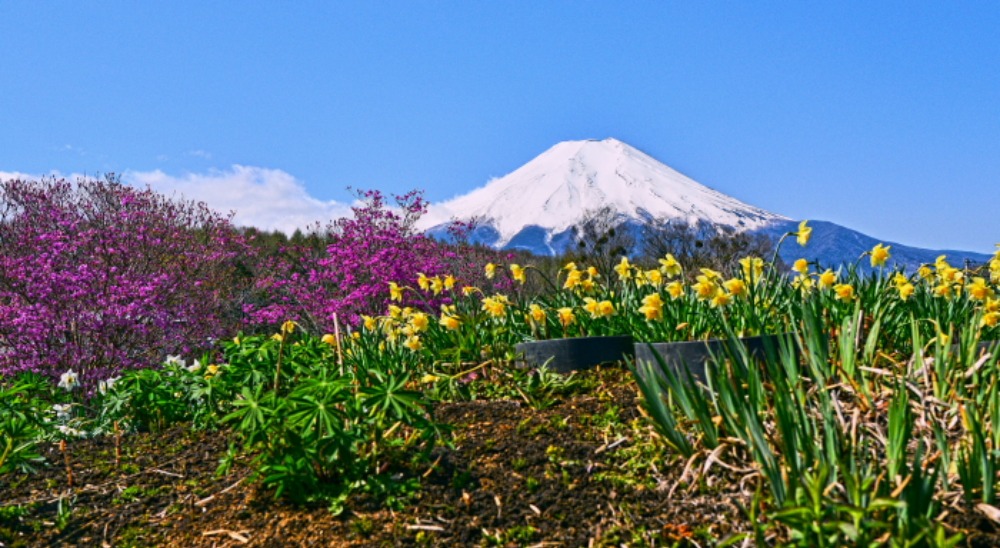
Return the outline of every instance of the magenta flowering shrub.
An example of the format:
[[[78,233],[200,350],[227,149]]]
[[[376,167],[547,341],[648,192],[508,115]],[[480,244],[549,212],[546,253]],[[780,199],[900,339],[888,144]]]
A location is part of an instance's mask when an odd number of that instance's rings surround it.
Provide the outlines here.
[[[237,294],[234,273],[235,261],[248,251],[242,237],[231,226],[228,219],[209,210],[204,204],[174,200],[151,191],[128,187],[111,175],[105,180],[80,180],[75,183],[55,179],[38,181],[10,180],[0,183],[0,374],[7,375],[25,371],[36,372],[55,379],[68,370],[76,371],[85,390],[122,370],[160,364],[166,355],[204,350],[212,339],[234,331],[232,307]]]
[[[454,246],[439,242],[416,231],[413,225],[426,210],[427,205],[419,191],[394,196],[394,208],[389,204],[385,196],[377,191],[359,191],[360,204],[352,208],[354,217],[334,220],[322,229],[316,228],[328,245],[323,249],[302,245],[290,246],[276,256],[262,262],[256,280],[256,302],[245,305],[249,320],[255,324],[273,326],[287,319],[295,320],[314,333],[332,332],[334,314],[345,324],[356,325],[361,314],[382,313],[389,303],[389,282],[415,286],[419,273],[429,276],[454,274],[460,284],[474,284],[482,280],[483,258],[493,252],[468,246]],[[430,310],[449,300],[445,296],[424,299],[409,291],[403,304]]]

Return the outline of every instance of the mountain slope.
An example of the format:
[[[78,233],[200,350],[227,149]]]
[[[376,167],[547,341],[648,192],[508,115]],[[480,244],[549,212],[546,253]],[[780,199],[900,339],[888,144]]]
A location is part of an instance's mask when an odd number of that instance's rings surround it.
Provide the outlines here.
[[[657,220],[681,220],[691,223],[699,221],[731,226],[740,230],[757,228],[787,218],[747,204],[700,184],[625,143],[611,138],[603,140],[571,141],[559,143],[513,172],[465,195],[433,207],[421,228],[437,234],[449,219],[475,219],[480,229],[477,240],[498,247],[518,247],[544,253],[559,252],[560,236],[581,223],[589,212],[608,207],[623,218],[645,223]]]
[[[452,220],[471,221],[475,227],[468,236],[470,241],[504,249],[522,249],[541,255],[560,254],[575,244],[573,228],[579,226],[594,212],[605,208],[613,215],[615,225],[621,225],[640,241],[644,232],[659,223],[668,221],[731,227],[738,230],[764,234],[776,241],[785,233],[797,231],[797,221],[750,205],[700,184],[628,144],[612,138],[603,140],[568,141],[557,144],[513,172],[469,193],[433,206],[417,227],[435,237],[448,240],[447,227]],[[804,257],[831,268],[854,262],[881,240],[833,223],[815,220],[812,240],[806,248],[800,248],[792,238],[781,247],[780,256],[788,263]],[[991,256],[973,252],[927,250],[890,242],[883,242],[892,246],[890,264],[912,269],[944,253],[954,265],[987,262]],[[867,258],[859,263],[867,269]]]

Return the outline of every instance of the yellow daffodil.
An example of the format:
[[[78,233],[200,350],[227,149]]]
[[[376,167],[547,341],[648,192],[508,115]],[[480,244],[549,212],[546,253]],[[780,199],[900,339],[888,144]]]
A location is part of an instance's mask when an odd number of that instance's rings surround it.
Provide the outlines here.
[[[906,282],[897,286],[900,298],[904,301],[907,301],[912,294],[914,293],[915,289],[914,285],[908,282]]]
[[[644,272],[644,276],[647,281],[651,284],[658,287],[662,284],[663,280],[663,275],[659,270],[653,269]]]
[[[461,322],[456,316],[450,315],[442,315],[439,320],[439,324],[449,330],[453,331],[459,329]]]
[[[611,316],[615,314],[615,310],[614,306],[612,302],[608,300],[603,300],[598,303],[598,314],[602,317],[607,317]]]
[[[571,262],[566,263],[563,268],[564,270],[571,271],[577,270],[577,266],[576,263],[571,261]]]
[[[893,283],[897,288],[905,284],[910,283],[909,277],[902,273],[898,272],[893,276]]]
[[[833,287],[836,283],[837,279],[837,274],[828,268],[826,271],[819,275],[818,284],[820,288],[824,289]]]
[[[404,341],[403,345],[411,351],[416,352],[422,349],[423,345],[419,335],[411,335]]]
[[[271,336],[272,341],[273,340],[278,341],[283,341],[284,337],[281,333],[276,333]]]
[[[870,262],[872,267],[879,267],[884,266],[886,262],[890,257],[889,251],[892,246],[883,246],[883,244],[879,243],[870,252]]]
[[[434,296],[438,295],[443,292],[444,288],[444,281],[438,276],[434,276],[436,277],[430,279],[430,287]]]
[[[329,333],[324,335],[321,339],[321,342],[332,346],[336,344],[336,339],[334,335]]]
[[[757,281],[762,278],[764,266],[764,260],[758,257],[749,256],[739,260],[744,277],[749,280]]]
[[[595,288],[595,284],[594,279],[588,278],[581,281],[579,286],[584,293],[592,293]]]
[[[394,282],[390,282],[389,285],[390,292],[390,296],[391,300],[396,301],[401,301],[403,294],[403,290],[398,284]]]
[[[719,288],[716,293],[712,298],[710,305],[713,307],[723,307],[727,305],[731,302],[732,295],[726,292]]]
[[[719,272],[709,268],[701,268],[700,270],[704,276],[708,279],[712,281],[717,281],[722,279],[722,274]]]
[[[465,286],[462,288],[462,292],[463,296],[468,297],[480,291],[477,287],[471,286]]]
[[[293,332],[296,326],[295,322],[290,320],[284,322],[281,327],[281,332],[285,334],[289,334]]]
[[[853,286],[849,284],[838,284],[833,287],[835,294],[835,299],[843,301],[853,301],[855,297],[855,291]]]
[[[792,270],[802,275],[805,275],[809,273],[809,264],[808,260],[804,258],[800,258],[794,262]]]
[[[233,343],[238,346],[241,344],[241,340],[240,337],[237,336],[233,338]]]
[[[452,290],[456,284],[456,280],[453,275],[450,274],[445,276],[443,283],[446,290]]]
[[[681,275],[683,271],[683,268],[673,255],[668,253],[663,258],[659,259],[660,267],[661,272],[671,278],[673,278]]]
[[[398,306],[394,305],[390,305],[388,308],[388,314],[390,318],[397,319],[401,318],[404,314],[404,310]]]
[[[595,266],[588,266],[586,270],[586,271],[588,275],[591,279],[595,279],[600,277],[598,270]]]
[[[413,327],[416,332],[421,332],[425,331],[428,327],[429,323],[429,319],[426,313],[420,312],[416,312],[410,317],[409,321],[409,325]]]
[[[487,263],[484,268],[486,279],[493,279],[495,275],[496,269],[496,265],[492,263]]]
[[[662,299],[659,293],[653,293],[643,298],[643,306],[640,307],[638,311],[644,315],[647,321],[655,321],[663,319],[662,309],[663,305]]]
[[[945,282],[939,284],[934,287],[933,292],[935,297],[939,297],[947,299],[952,296],[952,284]]]
[[[568,307],[558,308],[557,313],[558,319],[561,325],[565,328],[574,323],[576,319],[572,308]]]
[[[510,269],[513,277],[518,283],[523,284],[526,282],[526,276],[524,268],[517,264],[511,264]]]
[[[989,312],[984,314],[980,323],[980,327],[995,327],[1000,321],[1000,312]]]
[[[802,294],[809,293],[815,285],[813,278],[808,275],[798,275],[792,280],[792,284],[794,288],[801,290]]]
[[[716,283],[706,275],[700,275],[696,277],[697,282],[692,287],[696,294],[699,300],[707,300],[715,297],[718,287]]]
[[[543,324],[547,318],[545,310],[539,305],[534,303],[529,306],[529,310],[528,315],[531,321],[535,322],[537,324]]]
[[[598,302],[594,299],[589,297],[584,299],[584,310],[590,314],[591,318],[598,318]]]
[[[500,294],[483,299],[482,309],[486,311],[490,316],[499,318],[504,316],[506,312],[506,307],[509,303],[508,299],[503,295],[498,295]]]
[[[723,283],[723,285],[728,292],[734,296],[740,296],[746,294],[747,290],[746,284],[742,279],[733,278]]]
[[[632,273],[633,267],[629,262],[627,257],[622,257],[620,263],[614,267],[614,269],[618,275],[620,280],[626,280],[632,278]]]
[[[807,245],[811,237],[812,228],[806,225],[808,221],[803,220],[799,225],[798,230],[796,234],[798,244],[803,247]]]
[[[427,291],[430,287],[430,281],[428,277],[423,273],[418,273],[417,283],[419,288],[424,291]]]
[[[919,267],[917,272],[919,277],[924,280],[929,281],[933,280],[934,276],[933,270],[927,265],[923,265]]]
[[[993,298],[987,298],[984,303],[983,306],[984,311],[991,312],[1000,311],[1000,300]]]
[[[578,270],[573,270],[568,271],[566,279],[563,288],[571,290],[577,287],[580,283],[582,279],[582,273]]]
[[[426,374],[421,378],[420,382],[424,384],[428,384],[436,382],[439,378],[439,377],[432,374]]]
[[[370,331],[375,331],[377,327],[377,323],[374,317],[366,315],[362,315],[361,317],[363,321],[363,326],[365,330]]]
[[[972,298],[979,301],[983,301],[994,296],[994,290],[989,286],[984,278],[980,277],[974,277],[973,282],[966,287],[966,289]]]
[[[685,292],[685,287],[683,283],[679,281],[674,281],[666,286],[666,290],[670,297],[675,300],[683,296]]]

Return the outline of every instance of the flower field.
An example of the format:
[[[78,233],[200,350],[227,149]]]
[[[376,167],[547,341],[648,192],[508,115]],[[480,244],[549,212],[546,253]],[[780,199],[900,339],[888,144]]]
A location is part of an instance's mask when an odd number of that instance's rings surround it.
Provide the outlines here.
[[[944,256],[912,273],[886,269],[892,248],[879,244],[851,265],[781,264],[775,254],[722,265],[684,265],[672,257],[560,262],[429,240],[411,230],[424,205],[417,194],[399,197],[395,210],[377,193],[365,193],[353,219],[326,228],[322,239],[266,246],[209,212],[107,182],[58,187],[18,182],[3,187],[7,211],[0,219],[0,246],[5,246],[0,294],[0,544],[233,545],[670,545],[925,546],[996,545],[1000,514],[996,491],[1000,454],[1000,381],[994,344],[1000,337],[1000,252],[989,264],[952,266]],[[514,347],[527,341],[615,335],[651,343],[721,339],[734,342],[707,363],[703,383],[681,363],[623,361],[569,374],[524,366]],[[811,229],[805,221],[777,245],[808,246]],[[770,335],[764,354],[751,352],[739,341],[753,335]]]

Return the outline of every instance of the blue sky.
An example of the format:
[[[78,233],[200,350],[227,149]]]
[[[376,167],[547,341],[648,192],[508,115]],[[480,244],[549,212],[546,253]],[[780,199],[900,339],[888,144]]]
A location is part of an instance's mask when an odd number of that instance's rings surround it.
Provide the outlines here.
[[[347,186],[397,192],[421,187],[432,202],[448,199],[508,173],[561,140],[614,137],[629,143],[698,181],[747,202],[790,217],[830,220],[885,240],[926,247],[991,252],[1000,235],[1000,99],[1000,4],[993,2],[364,2],[0,2],[0,71],[0,173],[122,173],[134,181],[191,193],[222,209],[240,207],[268,220],[335,211],[351,199]]]

